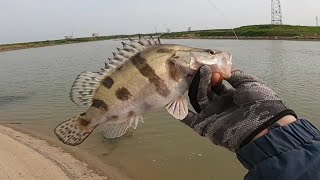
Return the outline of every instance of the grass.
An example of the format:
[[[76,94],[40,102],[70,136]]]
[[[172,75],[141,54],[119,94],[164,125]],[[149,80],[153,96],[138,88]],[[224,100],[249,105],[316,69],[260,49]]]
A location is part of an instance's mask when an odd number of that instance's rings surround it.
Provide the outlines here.
[[[49,46],[60,45],[65,44],[69,44],[86,42],[104,40],[114,39],[119,38],[127,37],[129,36],[121,35],[116,35],[114,36],[110,36],[92,37],[88,37],[69,39],[50,40],[45,41],[31,42],[24,43],[6,44],[0,45],[0,52],[3,51],[15,50],[20,49],[31,48]]]
[[[320,37],[320,27],[304,26],[279,25],[253,25],[251,26],[245,26],[234,29],[235,33],[240,37],[244,38],[255,37],[263,37],[267,39],[269,38],[276,37],[280,38],[283,37],[287,38],[310,39],[314,38],[319,39]],[[167,38],[186,38],[190,37],[195,38],[215,38],[220,36],[223,37],[234,37],[235,35],[231,29],[221,29],[217,30],[204,30],[185,32],[175,32],[163,35]]]
[[[245,26],[234,29],[235,32],[240,39],[283,39],[316,40],[320,40],[320,27],[304,26],[278,25],[253,25],[251,26]],[[7,44],[0,45],[0,52],[3,51],[15,50],[20,49],[50,46],[66,44],[77,43],[93,41],[106,40],[112,39],[133,37],[137,35],[115,35],[111,36],[88,37],[69,39],[52,40],[44,41],[23,43]],[[218,38],[225,39],[235,38],[234,32],[230,29],[214,29],[212,30],[184,31],[185,32],[174,32],[162,34],[161,38]],[[158,34],[151,34],[154,35],[160,35]]]

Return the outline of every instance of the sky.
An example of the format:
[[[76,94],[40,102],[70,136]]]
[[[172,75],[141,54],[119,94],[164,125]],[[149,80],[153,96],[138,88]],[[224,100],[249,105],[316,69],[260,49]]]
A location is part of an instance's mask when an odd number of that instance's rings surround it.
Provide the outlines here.
[[[245,25],[260,24],[270,24],[271,0],[0,0],[0,44],[58,39],[62,38],[73,33],[74,37],[80,37],[91,36],[92,32],[100,35],[127,34],[163,32],[168,28],[172,31],[186,31],[190,26],[192,30],[201,29],[228,28],[234,28]],[[281,0],[283,19],[284,24],[315,26],[315,17],[320,15],[320,0]]]

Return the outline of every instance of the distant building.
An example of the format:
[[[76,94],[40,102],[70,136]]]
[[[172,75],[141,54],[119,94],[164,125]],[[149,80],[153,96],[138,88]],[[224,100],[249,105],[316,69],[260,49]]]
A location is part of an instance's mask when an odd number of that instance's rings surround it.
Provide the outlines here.
[[[100,35],[97,33],[92,33],[92,37],[98,37]]]
[[[65,36],[65,39],[73,39],[73,36]]]
[[[73,39],[73,33],[72,31],[71,35],[64,36],[66,40],[67,39]]]

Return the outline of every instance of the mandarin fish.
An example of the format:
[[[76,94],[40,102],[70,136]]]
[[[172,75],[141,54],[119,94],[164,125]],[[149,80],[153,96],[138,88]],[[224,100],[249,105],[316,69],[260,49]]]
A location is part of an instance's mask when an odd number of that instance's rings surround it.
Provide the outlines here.
[[[212,68],[213,72],[219,72],[222,76],[226,78],[231,76],[232,56],[227,52],[223,52],[218,50],[195,48],[174,44],[161,44],[160,39],[155,39],[151,37],[148,40],[140,35],[138,40],[129,39],[129,43],[122,42],[123,47],[118,49],[118,53],[113,53],[113,58],[109,60],[99,72],[93,72],[85,71],[79,74],[71,88],[70,97],[75,104],[82,106],[89,106],[87,111],[59,124],[54,131],[57,137],[64,143],[70,145],[79,145],[86,139],[97,126],[103,123],[105,124],[105,138],[115,138],[123,136],[129,127],[137,128],[139,122],[143,122],[142,114],[164,108],[177,119],[182,120],[188,115],[188,104],[183,94],[188,90],[194,75],[199,68],[204,65],[208,65]]]

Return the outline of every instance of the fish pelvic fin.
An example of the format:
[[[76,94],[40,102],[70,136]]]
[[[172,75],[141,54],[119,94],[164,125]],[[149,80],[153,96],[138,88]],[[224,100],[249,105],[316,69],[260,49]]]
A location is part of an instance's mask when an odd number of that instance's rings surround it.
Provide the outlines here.
[[[182,94],[179,98],[174,101],[170,103],[166,106],[167,111],[177,119],[182,120],[187,116],[188,112],[188,105],[187,101],[183,95]]]
[[[95,128],[96,127],[91,127],[89,126],[90,122],[90,120],[86,120],[80,115],[78,115],[68,120],[63,122],[57,126],[54,130],[55,135],[59,138],[59,140],[68,145],[75,146],[81,144],[92,132]]]
[[[133,127],[135,129],[137,128],[139,121],[142,122],[143,122],[143,119],[141,115],[137,115],[129,118],[124,121],[118,122],[107,122],[105,125],[105,137],[110,139],[113,138],[117,138],[123,136],[126,132],[129,127]]]

